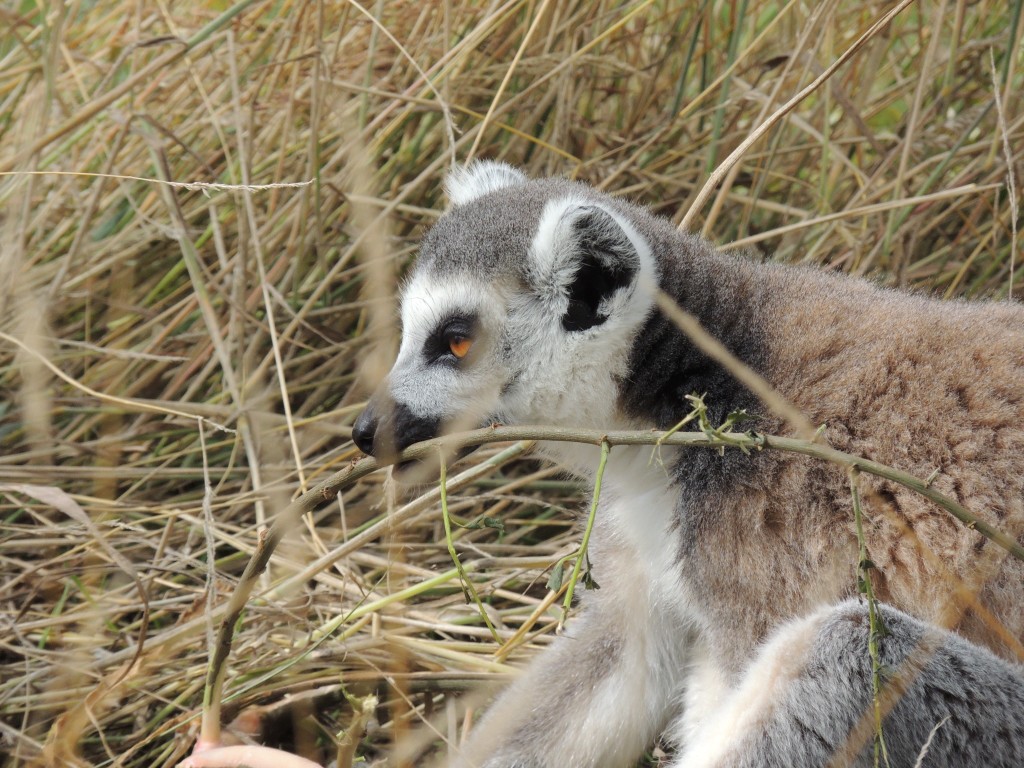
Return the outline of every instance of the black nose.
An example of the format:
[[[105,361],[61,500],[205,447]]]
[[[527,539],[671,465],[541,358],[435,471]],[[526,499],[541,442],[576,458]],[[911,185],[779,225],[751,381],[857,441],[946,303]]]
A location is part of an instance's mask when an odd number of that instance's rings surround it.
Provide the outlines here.
[[[366,454],[372,456],[373,454],[374,439],[378,426],[378,418],[371,406],[367,406],[360,415],[353,426],[352,433],[352,438],[357,447]]]

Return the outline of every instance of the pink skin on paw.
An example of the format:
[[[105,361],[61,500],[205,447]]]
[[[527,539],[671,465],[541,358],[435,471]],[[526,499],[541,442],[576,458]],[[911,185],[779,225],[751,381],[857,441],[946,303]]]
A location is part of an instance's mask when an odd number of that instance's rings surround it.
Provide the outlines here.
[[[322,768],[320,765],[309,760],[283,751],[266,747],[245,745],[221,747],[201,742],[197,742],[192,755],[178,764],[177,768],[237,768],[242,765],[251,768]]]
[[[217,740],[208,741],[200,737],[197,740],[192,753],[194,755],[222,747],[221,743]]]

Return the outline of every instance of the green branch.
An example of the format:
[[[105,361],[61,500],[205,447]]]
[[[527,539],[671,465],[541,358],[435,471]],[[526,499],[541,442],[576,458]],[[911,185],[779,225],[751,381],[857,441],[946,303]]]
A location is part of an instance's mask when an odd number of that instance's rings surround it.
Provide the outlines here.
[[[502,427],[485,428],[438,438],[411,446],[393,460],[399,462],[428,458],[440,446],[455,448],[480,445],[496,442],[527,440],[583,443],[599,447],[605,441],[610,447],[623,446],[659,445],[693,448],[734,448],[747,451],[769,449],[804,455],[837,464],[847,470],[853,469],[891,481],[917,492],[1017,558],[1024,561],[1024,548],[1010,536],[980,519],[954,500],[934,489],[929,482],[903,471],[813,441],[754,433],[680,432],[669,434],[659,431],[606,431],[539,426]],[[382,466],[372,459],[366,459],[324,481],[319,487],[330,488],[331,497],[354,481],[347,476],[352,470],[362,477]],[[318,493],[315,487],[308,494]]]
[[[564,625],[584,560],[588,560],[588,575],[589,571],[588,547],[591,534],[594,526],[604,473],[611,447],[607,441],[602,441],[600,459],[596,475],[591,506],[581,545],[577,555],[566,593],[564,598],[562,616],[559,622],[559,629]],[[593,583],[592,579],[585,577],[585,584]]]
[[[446,463],[443,452],[439,451],[440,474],[439,483],[441,510],[447,548],[463,585],[467,603],[471,599],[477,606],[482,617],[494,640],[500,644],[502,642],[485,609],[475,587],[468,577],[458,556],[452,536],[451,521],[447,501],[447,472]]]
[[[873,750],[873,760],[874,768],[879,768],[881,762],[889,767],[889,759],[882,729],[882,706],[881,697],[883,671],[880,661],[880,642],[887,633],[878,611],[877,601],[874,595],[870,572],[875,566],[868,556],[866,542],[863,529],[863,513],[857,481],[860,472],[854,467],[849,473],[850,486],[859,551],[858,564],[858,591],[867,601],[869,621],[869,653],[872,669],[872,696],[875,727]]]

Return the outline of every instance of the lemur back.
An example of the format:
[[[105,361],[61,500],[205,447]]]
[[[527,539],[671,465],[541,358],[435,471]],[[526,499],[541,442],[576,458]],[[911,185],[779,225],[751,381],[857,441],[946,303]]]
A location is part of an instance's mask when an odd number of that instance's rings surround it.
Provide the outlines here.
[[[531,180],[501,163],[478,163],[453,175],[448,185],[452,206],[427,235],[402,300],[403,339],[395,367],[353,429],[357,444],[368,453],[389,454],[447,429],[498,422],[612,429],[669,429],[689,413],[691,394],[704,395],[713,424],[741,407],[756,417],[748,428],[777,435],[791,431],[722,367],[708,358],[654,304],[660,289],[809,418],[832,446],[918,476],[1016,539],[1024,533],[1024,307],[1006,303],[941,302],[814,269],[763,263],[721,252],[639,208],[562,179]],[[786,453],[663,449],[664,465],[650,462],[650,449],[617,448],[611,453],[590,553],[599,590],[583,594],[581,618],[496,703],[465,749],[464,764],[495,766],[628,766],[659,733],[678,746],[675,765],[816,765],[864,760],[872,737],[857,730],[871,697],[865,606],[855,602],[858,558],[848,475],[843,468]],[[988,765],[1024,765],[1024,564],[900,484],[862,478],[873,583],[890,631],[882,646],[898,669],[889,690],[900,690],[884,723],[899,765],[912,766],[930,735],[929,764],[958,763],[968,746]],[[589,478],[597,464],[596,448],[553,443],[543,450],[571,471]]]

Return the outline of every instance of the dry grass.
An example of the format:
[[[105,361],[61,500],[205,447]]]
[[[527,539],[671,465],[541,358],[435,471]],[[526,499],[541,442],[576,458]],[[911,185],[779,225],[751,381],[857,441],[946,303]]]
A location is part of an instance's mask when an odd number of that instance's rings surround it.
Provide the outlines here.
[[[198,725],[212,625],[268,521],[304,488],[356,456],[348,429],[392,342],[390,284],[408,262],[417,236],[441,209],[440,180],[453,155],[506,158],[538,174],[568,174],[642,201],[681,221],[710,173],[770,114],[828,67],[891,5],[825,1],[819,4],[717,1],[417,3],[212,2],[202,9],[162,1],[39,4],[18,0],[0,5],[0,332],[0,574],[0,750],[9,764],[170,766],[186,753]],[[225,715],[320,760],[332,756],[370,694],[367,736],[341,751],[374,761],[391,754],[395,740],[441,753],[462,727],[462,693],[549,641],[560,612],[545,587],[547,569],[578,545],[571,524],[580,489],[527,458],[477,472],[491,449],[452,469],[474,474],[448,501],[459,519],[498,518],[505,527],[455,531],[455,541],[504,641],[535,620],[521,647],[501,653],[453,575],[434,492],[410,508],[374,475],[306,519],[277,552],[245,616],[232,653]],[[953,296],[1020,294],[1024,260],[1014,254],[1024,135],[1021,0],[939,0],[910,6],[750,149],[691,223],[719,242],[747,244],[768,258],[809,262]],[[313,647],[318,628],[340,618],[335,635]],[[171,181],[256,187],[171,187]]]

